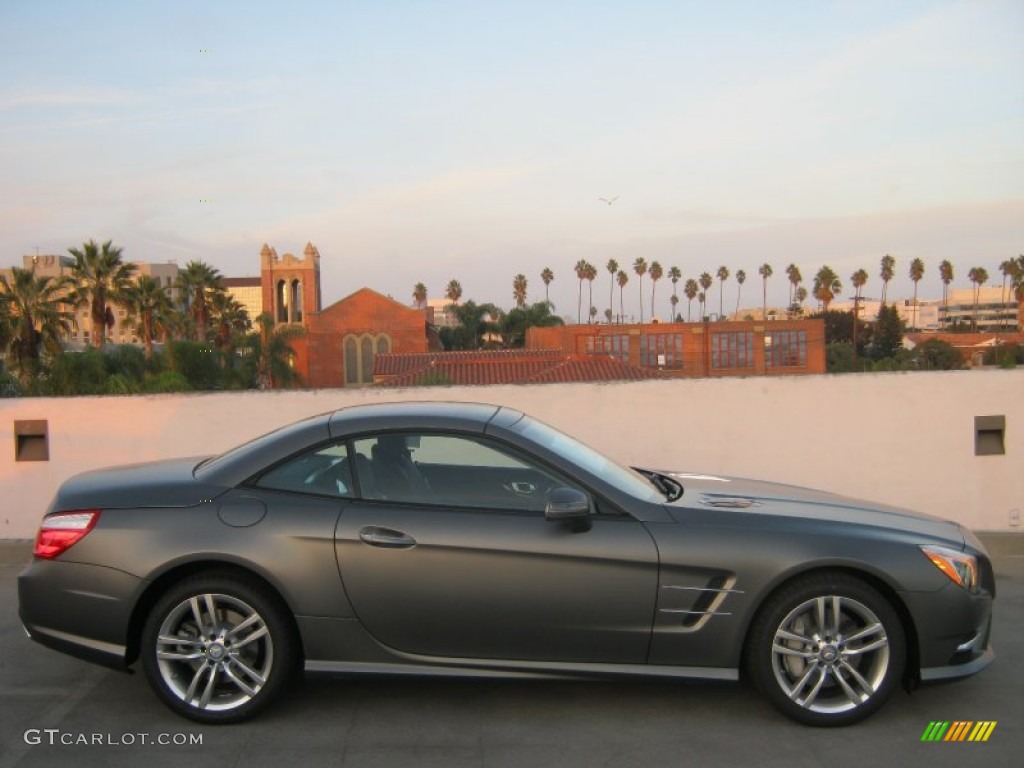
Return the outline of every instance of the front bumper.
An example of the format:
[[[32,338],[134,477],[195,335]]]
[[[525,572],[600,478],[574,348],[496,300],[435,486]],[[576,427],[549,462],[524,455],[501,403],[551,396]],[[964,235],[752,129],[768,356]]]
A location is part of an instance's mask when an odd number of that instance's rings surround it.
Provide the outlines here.
[[[914,621],[918,638],[920,680],[924,682],[956,679],[976,674],[993,662],[995,655],[991,642],[992,607],[993,601],[991,593],[985,589],[973,595],[952,583],[935,593],[917,593],[904,596]]]

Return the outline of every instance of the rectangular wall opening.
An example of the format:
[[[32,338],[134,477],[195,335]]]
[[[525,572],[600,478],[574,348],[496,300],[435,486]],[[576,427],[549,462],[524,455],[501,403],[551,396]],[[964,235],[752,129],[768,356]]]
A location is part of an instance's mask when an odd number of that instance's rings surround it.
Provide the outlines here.
[[[998,455],[1005,455],[1005,416],[1000,415],[996,416],[975,416],[975,456]]]
[[[14,425],[15,447],[15,462],[30,461],[49,461],[48,434],[48,420],[15,420]]]

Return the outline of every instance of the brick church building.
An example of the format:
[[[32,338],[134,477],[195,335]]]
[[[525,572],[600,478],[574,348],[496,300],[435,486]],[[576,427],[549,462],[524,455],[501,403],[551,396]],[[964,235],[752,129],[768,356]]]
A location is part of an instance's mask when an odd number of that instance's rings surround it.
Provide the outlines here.
[[[407,353],[424,353],[430,349],[427,311],[408,307],[368,288],[362,288],[325,308],[321,307],[320,253],[312,243],[307,243],[301,258],[289,253],[280,256],[266,243],[261,250],[261,280],[263,311],[273,316],[275,324],[297,324],[306,328],[306,334],[290,342],[295,351],[294,366],[306,387],[321,388],[368,385],[373,383],[374,360],[378,354]]]

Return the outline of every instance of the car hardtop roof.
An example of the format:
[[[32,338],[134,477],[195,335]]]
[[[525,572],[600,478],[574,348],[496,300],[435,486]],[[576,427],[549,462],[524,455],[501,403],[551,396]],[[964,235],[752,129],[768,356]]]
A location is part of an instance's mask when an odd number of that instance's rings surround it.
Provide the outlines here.
[[[329,428],[332,436],[361,431],[437,428],[465,428],[483,431],[489,423],[496,420],[504,426],[515,422],[522,418],[522,412],[507,407],[483,403],[420,401],[404,401],[356,405],[339,409],[330,415]]]

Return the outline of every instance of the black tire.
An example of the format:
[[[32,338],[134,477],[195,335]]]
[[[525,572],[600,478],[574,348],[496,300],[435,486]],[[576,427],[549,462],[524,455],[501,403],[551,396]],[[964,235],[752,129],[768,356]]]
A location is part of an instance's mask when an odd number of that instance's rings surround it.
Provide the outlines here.
[[[879,709],[901,681],[906,661],[906,640],[901,621],[889,601],[870,585],[848,573],[822,572],[794,580],[769,597],[762,606],[748,636],[746,656],[748,674],[758,689],[777,709],[798,722],[816,726],[842,726],[861,721]]]
[[[176,713],[201,723],[216,724],[237,722],[251,717],[278,697],[292,677],[298,662],[298,648],[291,621],[279,598],[253,579],[237,574],[213,572],[192,576],[173,586],[156,602],[143,627],[141,642],[141,661],[147,680],[160,699]]]

